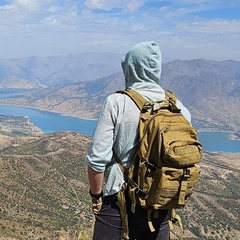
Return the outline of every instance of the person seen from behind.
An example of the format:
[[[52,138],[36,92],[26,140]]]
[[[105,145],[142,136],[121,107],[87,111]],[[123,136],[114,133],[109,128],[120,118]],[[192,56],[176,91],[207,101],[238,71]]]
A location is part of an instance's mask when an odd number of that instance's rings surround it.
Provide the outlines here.
[[[140,111],[134,102],[125,94],[114,93],[107,97],[103,105],[92,139],[86,159],[88,167],[88,175],[95,219],[93,240],[120,240],[123,236],[122,223],[117,195],[125,181],[122,173],[114,157],[113,152],[118,156],[124,167],[130,167],[133,157],[137,150],[137,145],[139,140],[138,133],[138,126]],[[128,53],[123,58],[121,62],[122,67],[125,78],[125,87],[136,91],[149,101],[165,100],[165,92],[160,85],[161,68],[162,62],[161,50],[157,43],[153,41],[139,43],[132,47]],[[130,240],[170,240],[170,231],[168,221],[168,210],[159,210],[159,218],[152,218],[152,223],[156,231],[152,232],[149,229],[147,211],[136,205],[135,214],[131,210],[131,203],[126,193],[126,202],[128,218],[129,236]],[[176,104],[188,121],[191,122],[191,116],[189,112],[178,99]]]

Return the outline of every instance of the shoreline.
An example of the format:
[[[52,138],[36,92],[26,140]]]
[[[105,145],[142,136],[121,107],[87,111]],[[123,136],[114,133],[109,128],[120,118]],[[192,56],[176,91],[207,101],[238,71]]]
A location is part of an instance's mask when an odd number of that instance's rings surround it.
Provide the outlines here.
[[[237,136],[236,133],[230,133],[229,137],[231,140],[240,141],[240,137]]]
[[[5,106],[19,107],[32,109],[41,111],[51,113],[58,114],[62,116],[78,118],[79,119],[90,121],[97,121],[97,118],[95,119],[87,117],[75,115],[68,114],[64,114],[64,113],[52,110],[49,110],[41,108],[32,107],[30,106],[18,105],[3,103],[5,104],[0,103],[0,105]],[[197,130],[198,133],[205,132],[224,132],[229,133],[229,139],[232,140],[236,141],[240,141],[240,137],[236,136],[236,132],[230,131],[225,131],[215,130],[205,129],[207,130],[200,129],[202,130]]]
[[[240,141],[240,137],[237,136],[235,132],[231,131],[226,131],[212,130],[205,131],[201,130],[202,131],[196,131],[199,133],[210,133],[208,132],[217,133],[228,133],[229,135],[229,139],[235,141]]]
[[[20,105],[16,105],[4,103],[5,104],[0,103],[0,105],[5,106],[20,107],[26,108],[33,109],[41,111],[50,112],[48,113],[53,113],[68,117],[72,117],[79,118],[84,120],[95,121],[98,119],[96,117],[96,119],[84,117],[79,116],[75,115],[64,114],[64,113],[52,110],[50,110],[39,108],[28,106]]]

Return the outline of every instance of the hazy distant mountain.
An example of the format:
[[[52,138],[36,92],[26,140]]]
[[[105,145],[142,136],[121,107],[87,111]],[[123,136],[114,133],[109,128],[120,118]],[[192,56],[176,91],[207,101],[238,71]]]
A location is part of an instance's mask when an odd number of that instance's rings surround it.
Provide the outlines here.
[[[111,53],[81,53],[83,54],[64,56],[40,57],[33,57],[14,59],[0,59],[0,88],[15,88],[30,89],[38,87],[47,87],[53,85],[87,81],[110,75],[115,72],[120,71],[120,61],[122,55]]]
[[[194,125],[200,129],[221,130],[229,131],[230,130],[240,130],[239,114],[240,110],[240,62],[231,60],[218,62],[202,59],[196,59],[194,60],[176,60],[163,64],[161,83],[164,88],[172,90],[178,97],[190,110],[194,119]],[[82,117],[97,118],[103,102],[107,95],[124,88],[124,78],[122,72],[117,73],[90,81],[79,82],[68,84],[53,85],[44,89],[39,89],[30,93],[23,98],[19,99],[10,99],[7,103],[34,107]]]

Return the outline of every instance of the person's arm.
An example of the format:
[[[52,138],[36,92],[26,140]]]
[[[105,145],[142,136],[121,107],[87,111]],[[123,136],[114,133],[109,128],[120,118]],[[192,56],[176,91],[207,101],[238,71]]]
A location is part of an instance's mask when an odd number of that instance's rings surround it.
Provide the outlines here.
[[[88,166],[88,176],[90,188],[90,190],[93,195],[97,195],[101,193],[102,192],[102,188],[104,173],[102,172],[97,172]]]
[[[181,112],[186,119],[191,123],[191,115],[188,109],[177,99],[176,106],[181,109]]]
[[[102,196],[103,198],[102,189],[103,179],[104,173],[102,172],[98,172],[94,170],[88,166],[88,176],[89,180],[90,188],[89,192],[92,198],[92,206],[94,214],[98,214],[102,207]]]
[[[89,149],[88,153],[86,157],[86,161],[88,166],[88,177],[90,188],[89,192],[92,199],[93,208],[94,214],[98,214],[101,209],[102,205],[102,200],[103,194],[102,189],[103,185],[104,173],[107,165],[111,162],[112,158],[112,154],[114,127],[114,123],[116,116],[111,99],[108,97],[105,101],[96,126]]]

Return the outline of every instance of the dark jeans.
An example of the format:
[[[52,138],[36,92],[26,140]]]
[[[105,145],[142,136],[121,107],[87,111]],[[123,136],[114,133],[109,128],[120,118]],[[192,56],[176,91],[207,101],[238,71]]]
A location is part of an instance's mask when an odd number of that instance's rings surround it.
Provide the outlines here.
[[[130,209],[131,205],[130,201],[126,196],[128,216],[129,234],[130,240],[170,240],[170,232],[168,222],[168,210],[159,210],[159,217],[157,218],[152,217],[152,221],[155,231],[151,232],[149,228],[148,223],[147,211],[136,205],[135,213],[132,213]],[[93,240],[122,240],[122,231],[120,211],[118,206],[117,199],[117,195],[113,195],[105,197],[101,211],[96,215],[96,219],[95,223]]]

